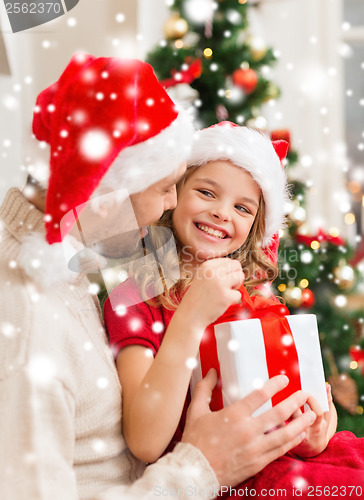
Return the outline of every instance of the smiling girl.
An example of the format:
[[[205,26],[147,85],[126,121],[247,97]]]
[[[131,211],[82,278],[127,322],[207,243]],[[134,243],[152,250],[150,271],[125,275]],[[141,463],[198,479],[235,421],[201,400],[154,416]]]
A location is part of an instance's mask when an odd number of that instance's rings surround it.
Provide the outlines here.
[[[179,257],[180,280],[152,301],[142,302],[153,283],[155,277],[147,265],[136,270],[134,276],[114,289],[104,308],[105,321],[111,343],[115,350],[118,371],[123,391],[123,432],[129,447],[135,456],[146,462],[153,462],[165,451],[173,436],[172,444],[180,438],[188,399],[189,382],[202,335],[207,326],[215,321],[231,305],[240,301],[239,288],[243,283],[251,293],[258,285],[271,280],[275,270],[274,264],[267,254],[267,249],[283,222],[284,204],[287,198],[285,174],[271,141],[259,132],[229,123],[222,123],[198,132],[186,173],[177,186],[178,203],[175,209],[164,214],[158,224],[173,229]],[[119,316],[110,304],[123,304],[126,296],[132,297],[133,306],[128,307],[125,315]],[[149,236],[153,240],[153,230]]]

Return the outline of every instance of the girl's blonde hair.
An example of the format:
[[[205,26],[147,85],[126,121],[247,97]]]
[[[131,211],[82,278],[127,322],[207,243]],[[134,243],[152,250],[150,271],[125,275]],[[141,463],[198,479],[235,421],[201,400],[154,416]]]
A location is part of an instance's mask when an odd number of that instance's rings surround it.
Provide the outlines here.
[[[175,238],[176,248],[171,248],[161,256],[159,250],[158,257],[160,265],[157,270],[155,265],[146,263],[135,268],[131,267],[131,274],[139,285],[143,299],[149,304],[156,307],[161,306],[171,310],[176,309],[183,295],[191,283],[193,276],[184,274],[182,269],[184,249],[175,235],[172,218],[174,210],[168,210],[162,216],[159,221],[152,226],[149,235],[151,241],[154,248],[161,249],[165,242],[165,233],[157,228],[164,227],[171,231]],[[274,279],[277,275],[277,267],[261,247],[265,232],[265,203],[261,194],[257,212],[249,234],[243,245],[227,257],[238,260],[241,264],[245,277],[244,284],[250,294],[258,293],[256,287]],[[190,166],[177,185],[177,195],[190,176],[200,166]],[[159,295],[152,299],[147,297],[154,297],[153,288],[157,280],[161,280],[164,287],[164,293]],[[178,262],[176,262],[176,249],[178,257]],[[175,277],[182,273],[177,281]]]

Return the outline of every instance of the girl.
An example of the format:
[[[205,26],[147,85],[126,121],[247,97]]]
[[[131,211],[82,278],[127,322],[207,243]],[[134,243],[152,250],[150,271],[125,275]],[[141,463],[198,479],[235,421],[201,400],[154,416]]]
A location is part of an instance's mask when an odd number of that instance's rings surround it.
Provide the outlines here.
[[[212,323],[232,304],[240,301],[239,287],[244,283],[250,293],[259,285],[271,279],[276,269],[264,248],[271,244],[274,236],[283,223],[284,206],[287,196],[285,175],[278,157],[270,140],[257,131],[224,122],[199,132],[194,145],[186,174],[177,187],[178,203],[174,210],[165,213],[159,224],[172,229],[176,240],[181,278],[153,301],[142,302],[144,297],[153,296],[150,291],[156,276],[147,266],[141,266],[134,273],[134,277],[115,288],[105,304],[105,322],[117,359],[117,366],[123,392],[123,432],[129,447],[137,457],[146,462],[153,462],[162,454],[174,435],[174,440],[179,440],[178,424],[183,425],[189,382],[202,335],[207,326]],[[335,410],[331,402],[331,411],[324,416],[317,403],[311,397],[308,402],[318,417],[312,427],[315,441],[308,434],[300,449],[303,455],[321,453],[336,428]],[[125,303],[126,296],[129,303],[134,303],[123,316],[118,315],[116,305]]]

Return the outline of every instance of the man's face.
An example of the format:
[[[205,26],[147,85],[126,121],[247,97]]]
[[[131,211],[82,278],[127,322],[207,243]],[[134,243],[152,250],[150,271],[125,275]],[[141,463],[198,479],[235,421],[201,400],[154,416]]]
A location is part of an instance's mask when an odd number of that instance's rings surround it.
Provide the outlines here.
[[[175,208],[177,203],[176,184],[186,170],[186,164],[184,161],[177,170],[169,176],[150,186],[146,190],[131,195],[130,198],[136,218],[139,227],[147,226],[157,221],[166,210]]]
[[[141,237],[147,233],[145,227],[157,221],[166,210],[174,208],[177,202],[176,183],[186,171],[186,165],[184,161],[176,171],[167,177],[150,186],[144,191],[127,196],[120,196],[125,190],[108,193],[100,197],[100,207],[96,210],[91,208],[93,203],[98,203],[98,198],[91,200],[91,204],[86,206],[82,211],[78,220],[71,233],[78,239],[77,231],[81,229],[83,243],[103,256],[116,259],[128,257],[136,252],[141,243]]]

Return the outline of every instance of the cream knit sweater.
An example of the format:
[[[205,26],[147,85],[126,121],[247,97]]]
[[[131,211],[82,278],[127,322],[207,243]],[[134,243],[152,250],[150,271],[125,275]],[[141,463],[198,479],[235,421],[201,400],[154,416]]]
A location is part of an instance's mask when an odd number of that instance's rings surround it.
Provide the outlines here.
[[[216,477],[204,456],[190,444],[179,444],[173,453],[162,458],[143,473],[144,465],[134,458],[127,448],[121,432],[121,389],[112,357],[108,347],[97,299],[89,293],[89,282],[85,275],[78,275],[72,283],[60,283],[47,290],[29,278],[17,262],[23,238],[32,231],[43,232],[43,214],[27,201],[18,189],[9,190],[0,212],[0,471],[0,497],[9,500],[61,500],[115,498],[154,498],[158,496],[175,495],[175,491],[194,491],[199,497],[218,488]]]

